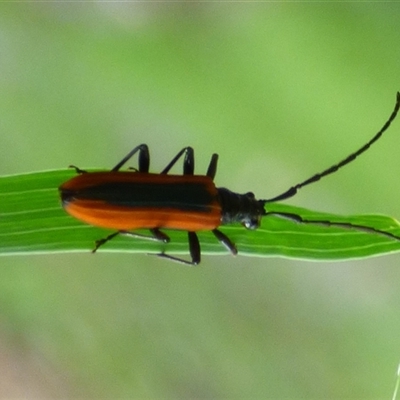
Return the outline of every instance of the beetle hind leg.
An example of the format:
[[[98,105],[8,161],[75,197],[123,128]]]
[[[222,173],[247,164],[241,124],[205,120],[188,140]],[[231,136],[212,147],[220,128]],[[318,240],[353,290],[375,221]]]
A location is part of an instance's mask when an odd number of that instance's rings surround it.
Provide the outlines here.
[[[157,228],[151,228],[150,231],[151,235],[145,235],[134,232],[126,231],[120,230],[122,231],[117,231],[111,234],[104,238],[100,239],[95,242],[95,246],[91,253],[95,253],[98,249],[100,247],[114,238],[119,235],[129,236],[135,238],[144,239],[168,243],[170,240],[169,236]]]
[[[117,236],[122,232],[119,231],[117,231],[113,233],[104,238],[100,239],[95,241],[95,246],[92,251],[92,253],[94,253],[102,246],[106,243],[111,240]]]
[[[161,258],[165,258],[170,260],[176,262],[186,265],[195,266],[199,264],[201,260],[201,250],[199,241],[196,232],[188,232],[189,249],[191,258],[191,261],[186,260],[181,258],[168,255],[163,252],[156,254],[149,254],[151,255],[155,255]]]

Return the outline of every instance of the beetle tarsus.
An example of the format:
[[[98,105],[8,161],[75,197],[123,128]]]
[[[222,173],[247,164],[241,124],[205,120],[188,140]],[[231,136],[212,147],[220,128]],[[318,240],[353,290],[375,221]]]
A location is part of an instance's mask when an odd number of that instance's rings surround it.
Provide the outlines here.
[[[158,257],[167,259],[184,265],[192,266],[196,266],[201,262],[194,260],[190,261],[177,257],[171,256],[167,254],[163,253],[158,253],[154,254],[152,253],[148,253],[148,255],[153,255]]]
[[[74,169],[77,174],[83,174],[88,172],[85,170],[83,170],[78,167],[74,165],[69,165],[68,168],[70,168]]]

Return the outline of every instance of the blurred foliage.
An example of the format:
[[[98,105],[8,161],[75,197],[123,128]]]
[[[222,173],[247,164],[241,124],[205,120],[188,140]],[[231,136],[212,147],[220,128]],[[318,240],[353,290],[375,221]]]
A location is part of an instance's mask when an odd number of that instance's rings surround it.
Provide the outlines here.
[[[399,83],[399,5],[395,3],[191,3],[38,2],[0,4],[0,85],[1,175],[65,167],[70,164],[98,167],[112,166],[132,147],[145,141],[152,149],[152,170],[159,171],[172,154],[188,144],[196,148],[197,171],[205,171],[212,152],[221,154],[216,184],[242,192],[253,190],[258,197],[269,198],[333,163],[360,146],[377,131],[390,113]],[[205,257],[200,268],[187,268],[140,255],[100,254],[96,255],[62,255],[2,258],[0,273],[0,341],[18,372],[13,389],[3,373],[0,382],[3,397],[16,397],[14,389],[49,397],[156,398],[389,398],[394,382],[400,344],[398,256],[348,263],[311,263],[273,259]],[[399,217],[396,172],[399,166],[396,148],[400,142],[398,120],[380,143],[347,169],[299,193],[291,202],[321,211],[350,214],[381,213]]]

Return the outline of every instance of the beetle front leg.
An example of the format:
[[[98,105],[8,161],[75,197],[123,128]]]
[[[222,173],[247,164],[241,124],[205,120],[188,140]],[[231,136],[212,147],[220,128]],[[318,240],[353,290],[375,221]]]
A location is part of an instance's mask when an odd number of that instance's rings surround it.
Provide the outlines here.
[[[213,229],[212,232],[221,244],[222,244],[230,251],[232,255],[237,255],[238,251],[235,244],[231,241],[229,237],[217,229]]]

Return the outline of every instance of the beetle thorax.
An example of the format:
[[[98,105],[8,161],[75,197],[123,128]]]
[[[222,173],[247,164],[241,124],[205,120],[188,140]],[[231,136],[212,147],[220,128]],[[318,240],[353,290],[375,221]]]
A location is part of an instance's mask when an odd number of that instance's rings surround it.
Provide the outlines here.
[[[234,223],[240,223],[248,229],[257,229],[260,225],[262,216],[265,215],[264,202],[257,200],[252,192],[250,192],[243,194],[239,194],[231,191],[225,188],[218,188],[218,193],[222,211],[221,224],[224,225]]]

